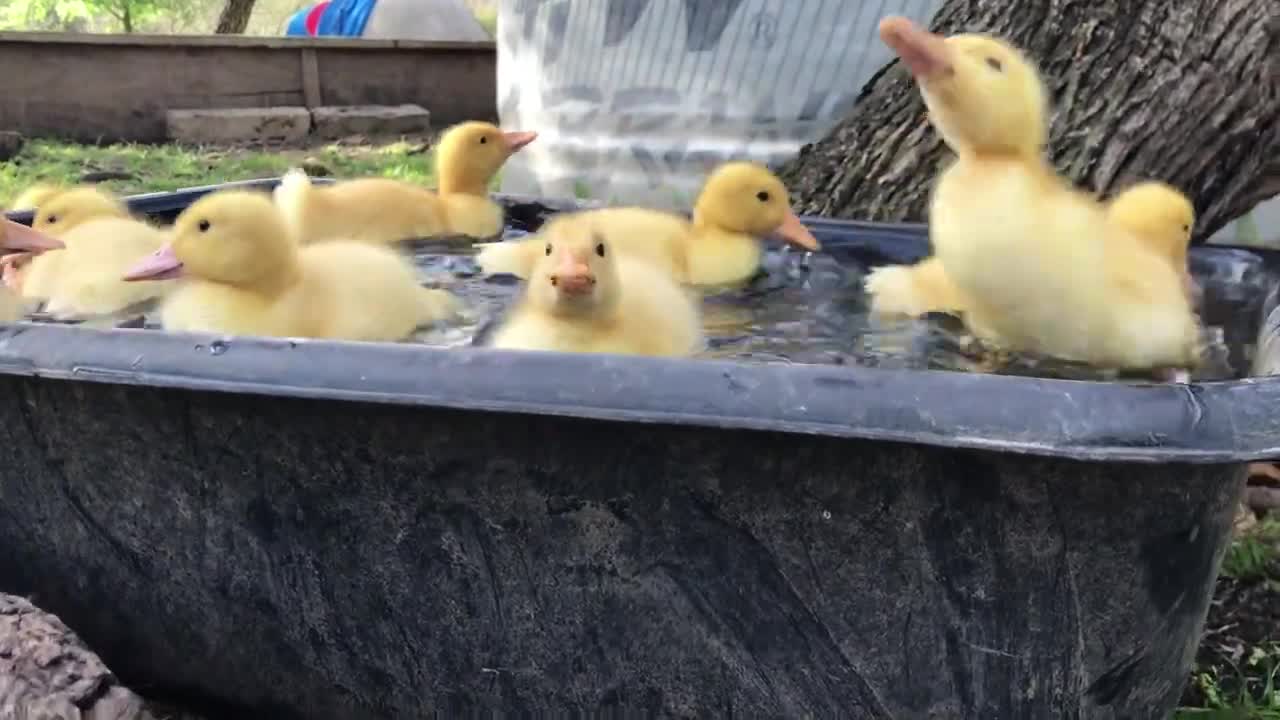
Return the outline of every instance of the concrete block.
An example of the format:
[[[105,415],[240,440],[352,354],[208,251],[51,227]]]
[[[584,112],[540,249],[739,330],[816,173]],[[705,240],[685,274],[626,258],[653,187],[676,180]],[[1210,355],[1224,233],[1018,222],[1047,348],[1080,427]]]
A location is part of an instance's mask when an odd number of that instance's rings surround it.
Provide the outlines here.
[[[317,107],[312,112],[313,134],[325,139],[338,139],[354,135],[375,136],[417,134],[424,134],[430,130],[430,112],[418,105],[405,104],[394,106],[371,105],[365,106],[335,106]]]
[[[312,120],[310,112],[305,107],[271,107],[267,108],[221,108],[168,110],[165,116],[170,140],[195,143],[206,142],[233,142],[250,141],[273,142],[296,142],[305,140],[311,129]]]

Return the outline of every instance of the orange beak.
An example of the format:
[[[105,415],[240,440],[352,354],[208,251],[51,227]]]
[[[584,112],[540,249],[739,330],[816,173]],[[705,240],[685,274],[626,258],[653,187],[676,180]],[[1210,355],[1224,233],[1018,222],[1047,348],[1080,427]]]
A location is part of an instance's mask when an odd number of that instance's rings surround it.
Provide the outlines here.
[[[527,132],[509,132],[503,133],[504,139],[511,153],[515,153],[525,146],[533,142],[538,137],[536,132],[529,131]]]
[[[569,296],[579,296],[589,294],[596,284],[596,280],[588,265],[574,258],[570,254],[566,254],[562,259],[555,272],[550,275],[550,283],[562,293]]]
[[[881,40],[895,52],[916,79],[926,79],[951,70],[950,54],[943,38],[920,27],[907,18],[899,16],[888,16],[879,23],[879,33]]]
[[[821,251],[821,244],[803,224],[794,213],[789,210],[782,223],[774,232],[787,241],[810,251]]]

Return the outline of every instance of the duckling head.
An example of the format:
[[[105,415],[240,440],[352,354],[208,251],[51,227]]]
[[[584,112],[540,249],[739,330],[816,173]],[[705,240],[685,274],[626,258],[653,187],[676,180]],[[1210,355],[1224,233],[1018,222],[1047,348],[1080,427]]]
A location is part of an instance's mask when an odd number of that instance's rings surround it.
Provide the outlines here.
[[[1185,265],[1187,251],[1195,221],[1195,210],[1188,197],[1176,189],[1162,182],[1149,181],[1136,184],[1116,195],[1108,205],[1108,212],[1111,219],[1136,235],[1153,250],[1181,265]]]
[[[47,196],[40,204],[33,220],[33,227],[42,232],[52,234],[65,232],[87,221],[104,218],[129,218],[129,212],[126,206],[119,200],[100,188],[89,186],[73,188]]]
[[[607,236],[589,223],[574,216],[547,222],[538,235],[543,245],[529,278],[527,292],[532,303],[553,314],[564,316],[584,316],[607,311],[616,306],[619,298],[619,276]]]
[[[453,126],[442,135],[437,148],[436,163],[440,192],[485,195],[489,183],[510,156],[536,139],[537,132],[504,132],[495,125],[486,122],[470,121]]]
[[[788,191],[779,178],[762,165],[749,162],[728,162],[719,166],[706,181],[695,205],[693,217],[696,224],[759,237],[763,237],[773,234],[806,249],[816,251],[822,246],[791,210]]]
[[[1039,154],[1047,139],[1047,94],[1037,69],[1023,53],[1008,43],[987,35],[967,34],[945,37],[929,32],[903,17],[891,16],[882,20],[879,26],[880,37],[899,57],[915,78],[929,112],[930,121],[949,146],[958,153],[1025,156]]]
[[[189,276],[216,283],[248,289],[273,290],[292,278],[297,266],[297,247],[269,194],[250,191],[222,191],[201,198],[181,213],[174,223],[170,243],[141,261],[124,276],[126,281],[161,280]]]

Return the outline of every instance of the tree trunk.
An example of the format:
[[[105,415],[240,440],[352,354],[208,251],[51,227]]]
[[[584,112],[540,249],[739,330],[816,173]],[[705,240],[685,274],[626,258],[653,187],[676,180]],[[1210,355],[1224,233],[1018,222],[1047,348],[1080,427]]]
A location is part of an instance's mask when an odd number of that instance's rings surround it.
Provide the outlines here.
[[[243,34],[247,28],[256,0],[226,0],[215,30],[215,34]]]
[[[1140,179],[1161,179],[1190,194],[1197,210],[1196,240],[1202,240],[1280,189],[1280,2],[1266,0],[946,0],[930,28],[940,33],[987,32],[1015,43],[1037,62],[1054,100],[1049,153],[1056,167],[1080,186],[1108,195]],[[924,221],[932,181],[950,153],[926,121],[924,105],[908,72],[895,60],[868,81],[851,113],[826,138],[805,147],[781,172],[799,212],[835,217],[887,221]]]

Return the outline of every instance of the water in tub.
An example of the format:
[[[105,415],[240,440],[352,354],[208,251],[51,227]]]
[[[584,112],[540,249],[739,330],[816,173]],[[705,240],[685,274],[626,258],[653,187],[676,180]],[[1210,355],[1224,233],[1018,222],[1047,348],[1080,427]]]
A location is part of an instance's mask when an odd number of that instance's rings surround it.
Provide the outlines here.
[[[802,363],[967,371],[989,370],[981,348],[956,318],[939,314],[916,320],[886,321],[871,319],[862,282],[870,267],[846,253],[809,253],[798,248],[770,246],[759,274],[744,287],[707,294],[703,306],[708,345],[702,357],[769,363]],[[421,241],[410,245],[424,285],[447,288],[464,299],[466,307],[462,320],[422,329],[412,340],[426,345],[460,348],[483,342],[483,336],[520,293],[520,281],[512,275],[484,275],[475,261],[475,252],[467,243]],[[1247,353],[1232,360],[1225,345],[1223,328],[1210,325],[1205,330],[1208,360],[1195,376],[1201,380],[1243,376],[1247,367]],[[1103,380],[1112,376],[1102,371],[1045,359],[1017,357],[998,370],[1004,373]],[[159,329],[156,308],[147,305],[117,316],[84,319],[83,324],[99,327],[146,327]],[[50,318],[35,312],[31,320],[51,323]],[[518,230],[508,230],[508,240],[524,235]]]

